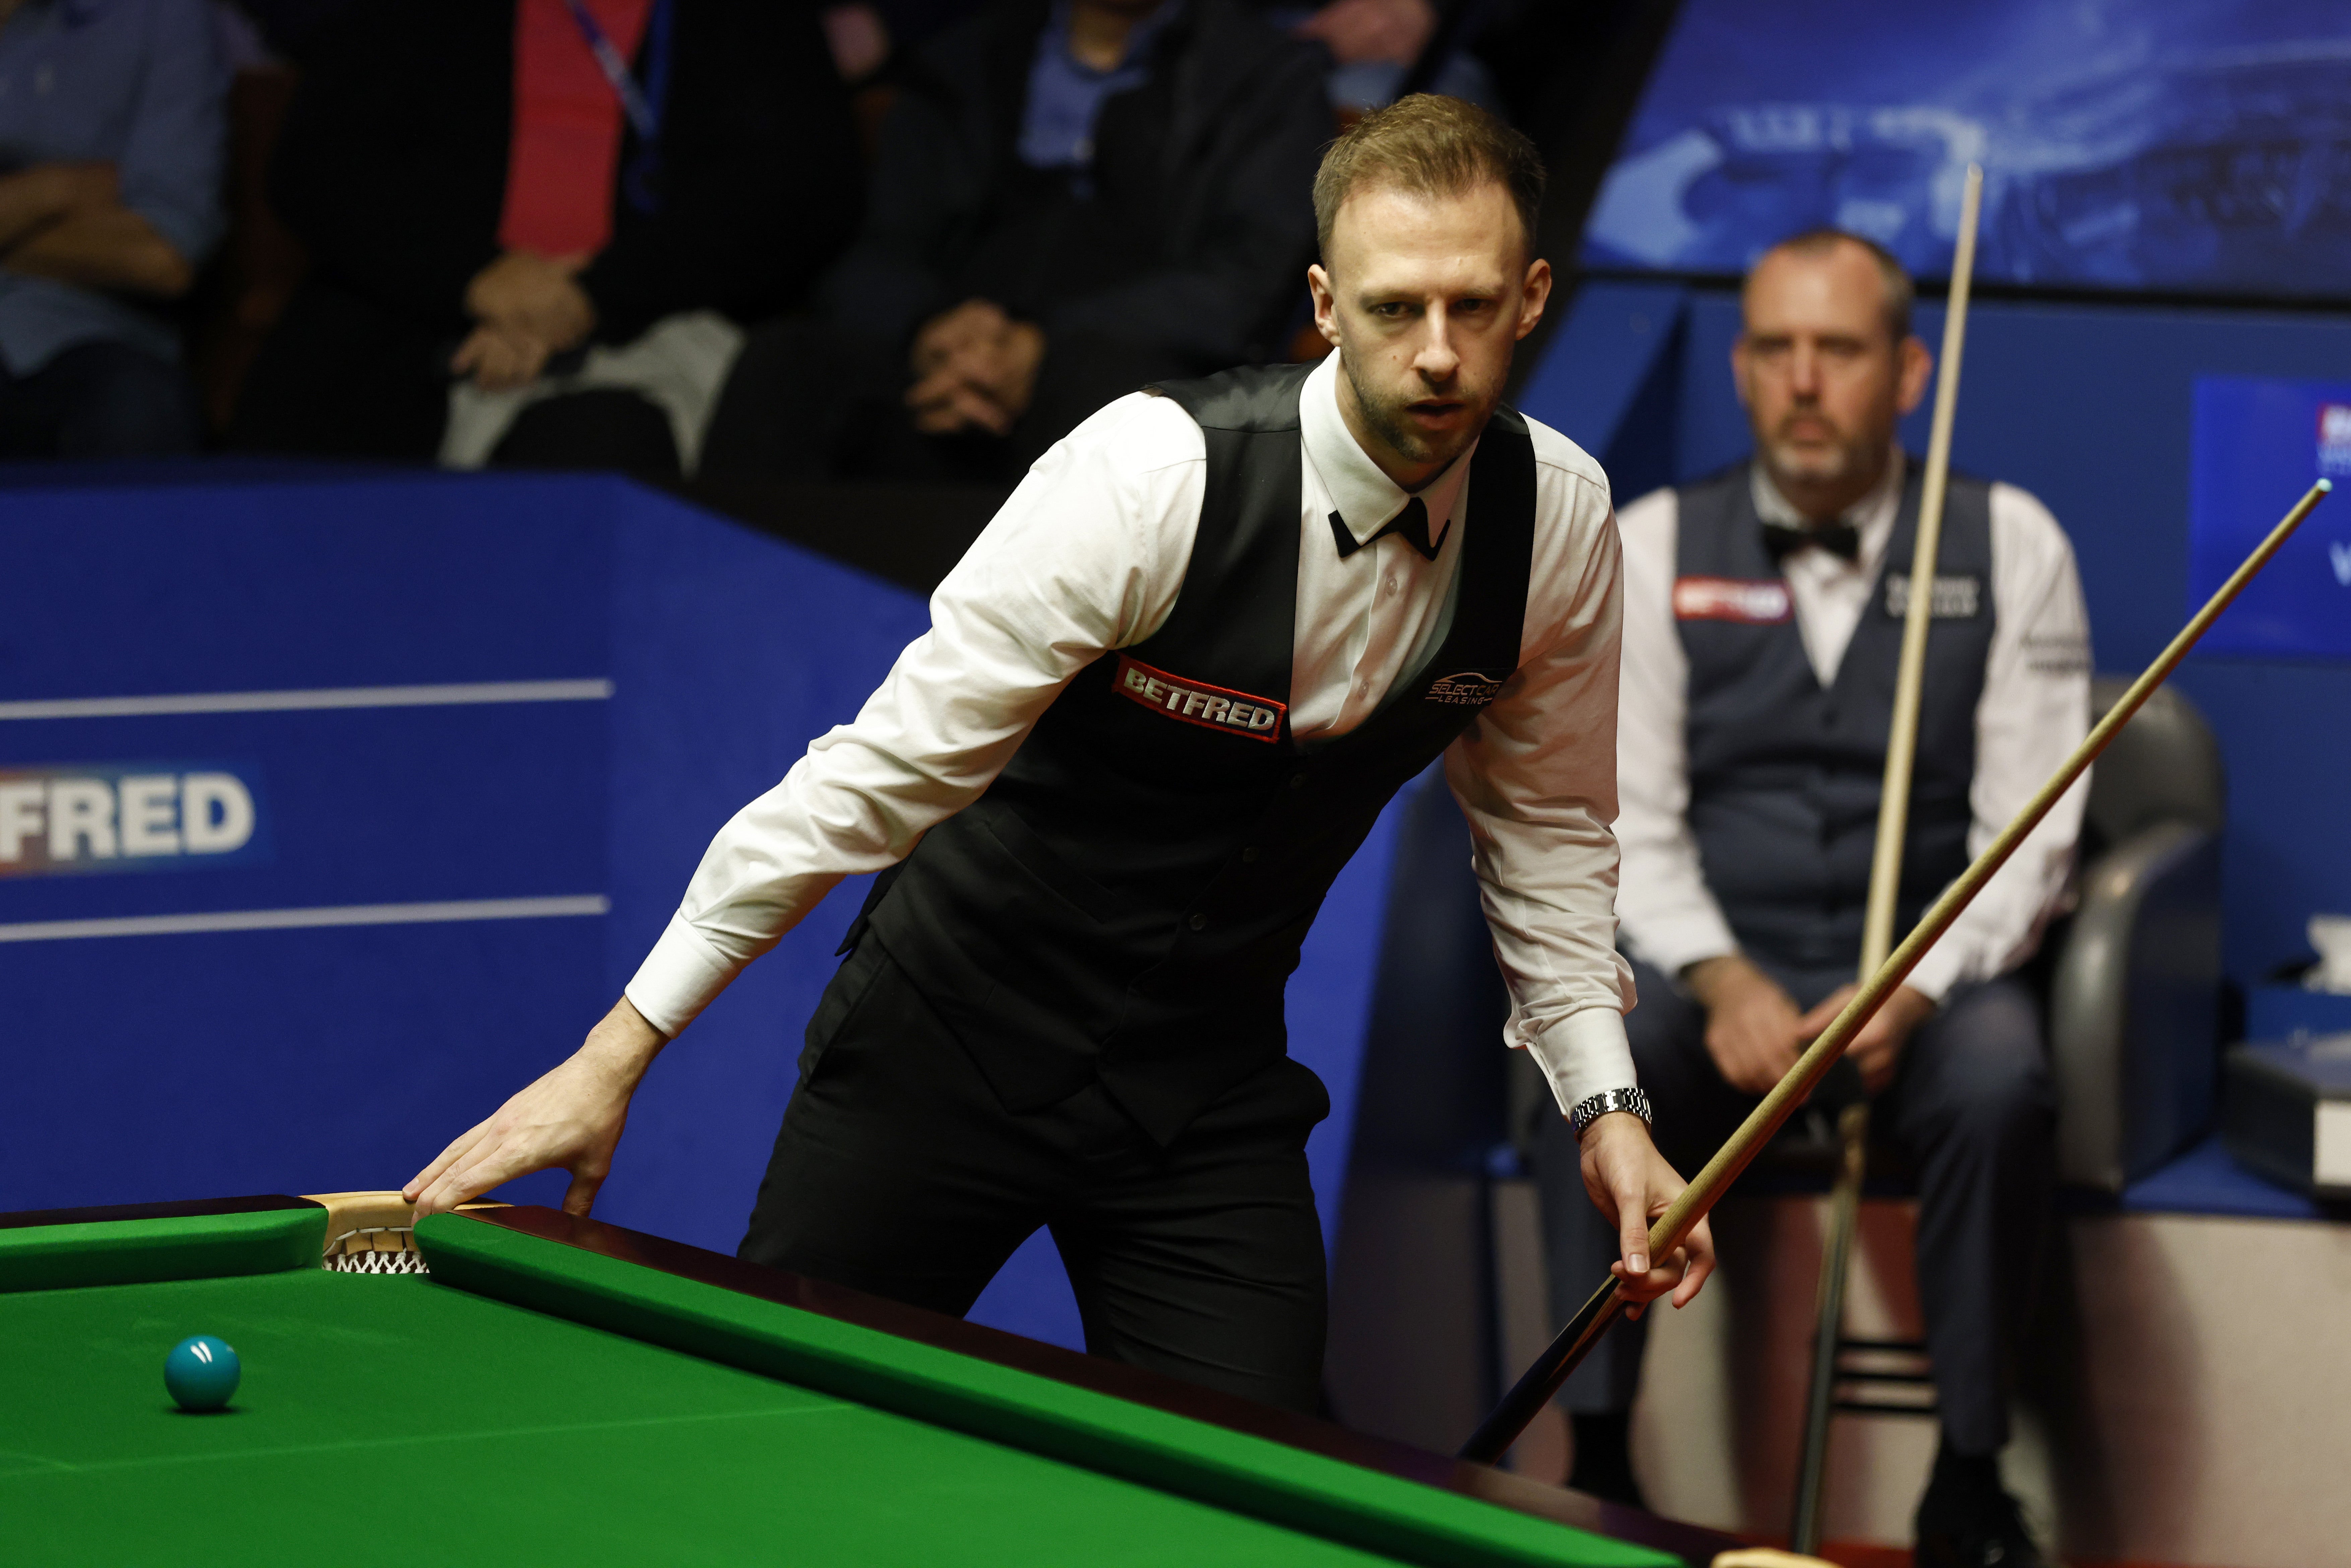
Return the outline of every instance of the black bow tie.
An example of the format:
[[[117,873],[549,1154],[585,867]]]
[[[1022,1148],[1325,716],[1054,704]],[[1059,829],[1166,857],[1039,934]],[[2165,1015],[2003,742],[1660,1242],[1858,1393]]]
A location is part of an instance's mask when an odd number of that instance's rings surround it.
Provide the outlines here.
[[[1344,559],[1359,549],[1392,533],[1402,538],[1426,559],[1434,561],[1449,531],[1450,518],[1433,538],[1429,535],[1427,508],[1420,497],[1411,497],[1398,514],[1367,539],[1358,542],[1339,512],[1328,514],[1340,557]]]
[[[1850,562],[1857,562],[1860,545],[1858,528],[1847,522],[1834,522],[1801,528],[1765,522],[1761,528],[1763,548],[1777,565],[1789,555],[1806,548],[1821,548]]]

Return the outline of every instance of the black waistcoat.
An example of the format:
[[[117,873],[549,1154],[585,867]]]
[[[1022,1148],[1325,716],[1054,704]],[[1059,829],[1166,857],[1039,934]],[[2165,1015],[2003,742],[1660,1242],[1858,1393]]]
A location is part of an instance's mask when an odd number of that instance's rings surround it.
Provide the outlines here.
[[[1099,1079],[1142,1127],[1164,1145],[1221,1093],[1284,1052],[1283,988],[1322,901],[1392,796],[1463,731],[1516,668],[1523,629],[1533,529],[1534,464],[1525,422],[1503,410],[1489,423],[1473,461],[1474,520],[1463,536],[1448,632],[1364,726],[1337,739],[1301,747],[1288,726],[1301,532],[1299,399],[1306,367],[1241,370],[1160,388],[1203,427],[1207,478],[1196,537],[1176,606],[1155,635],[1092,662],[1064,689],[986,794],[929,833],[868,905],[869,926],[969,1051],[1008,1110],[1040,1109]]]
[[[1920,465],[1913,460],[1879,576],[1832,685],[1823,688],[1806,654],[1783,577],[1763,546],[1745,463],[1680,490],[1675,609],[1689,667],[1686,735],[1690,788],[1688,813],[1708,883],[1745,949],[1796,969],[1847,968],[1858,963],[1921,488]],[[1897,915],[1897,937],[1966,863],[1976,716],[1993,628],[1988,485],[1951,476],[1938,556]]]

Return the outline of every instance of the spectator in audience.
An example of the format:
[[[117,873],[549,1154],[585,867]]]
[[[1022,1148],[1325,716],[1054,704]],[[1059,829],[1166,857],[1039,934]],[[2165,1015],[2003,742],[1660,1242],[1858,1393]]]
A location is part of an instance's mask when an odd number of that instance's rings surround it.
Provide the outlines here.
[[[998,0],[913,53],[882,134],[863,234],[827,277],[818,317],[777,321],[755,332],[731,378],[706,444],[706,472],[779,476],[859,476],[1005,482],[1094,409],[1147,382],[1279,355],[1283,325],[1300,299],[1314,239],[1310,189],[1320,149],[1334,133],[1317,50],[1282,36],[1238,0]]]
[[[405,0],[398,5],[352,5],[317,40],[271,175],[273,203],[309,250],[314,269],[256,360],[233,431],[239,445],[310,454],[690,471],[709,408],[741,339],[737,325],[789,307],[853,233],[859,201],[858,153],[845,99],[810,4],[789,0]]]
[[[224,225],[220,204],[225,77],[207,0],[0,0],[0,456],[89,458],[182,454],[195,450],[200,423],[167,303],[185,294]]]
[[[1468,48],[1476,25],[1489,8],[1478,0],[1454,0],[1457,14],[1476,7],[1476,14],[1454,16],[1452,31],[1441,43],[1438,37],[1444,21],[1434,0],[1331,0],[1316,8],[1276,3],[1267,16],[1290,26],[1295,36],[1323,44],[1335,64],[1329,81],[1332,107],[1347,120],[1394,101],[1408,89],[1461,98],[1499,113],[1502,106],[1484,64]],[[1437,57],[1423,59],[1435,45]]]

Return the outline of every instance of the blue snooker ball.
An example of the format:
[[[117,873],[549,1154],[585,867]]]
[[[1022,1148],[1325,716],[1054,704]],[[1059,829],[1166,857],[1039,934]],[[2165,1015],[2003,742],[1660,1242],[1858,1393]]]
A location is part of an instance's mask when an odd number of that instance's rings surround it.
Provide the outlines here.
[[[191,1412],[210,1412],[224,1409],[235,1391],[241,1376],[241,1365],[235,1351],[218,1337],[207,1334],[192,1336],[177,1344],[168,1354],[163,1374],[167,1391],[182,1408]]]

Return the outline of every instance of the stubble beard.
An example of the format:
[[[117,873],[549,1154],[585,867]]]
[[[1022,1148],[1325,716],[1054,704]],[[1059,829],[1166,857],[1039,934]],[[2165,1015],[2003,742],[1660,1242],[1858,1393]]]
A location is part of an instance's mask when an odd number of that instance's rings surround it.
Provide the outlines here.
[[[1424,386],[1416,386],[1403,393],[1391,393],[1366,382],[1343,346],[1338,350],[1342,371],[1351,383],[1364,423],[1376,438],[1409,463],[1447,465],[1479,436],[1499,401],[1498,397],[1480,398],[1468,383],[1460,383],[1449,393],[1477,413],[1458,436],[1433,438],[1412,423],[1405,411],[1408,404],[1432,393]]]
[[[1874,471],[1892,440],[1890,431],[1879,436],[1855,435],[1832,426],[1832,442],[1825,447],[1798,444],[1778,431],[1770,440],[1759,444],[1767,459],[1770,476],[1782,490],[1842,487]],[[1817,420],[1822,416],[1812,413],[1808,417]]]

